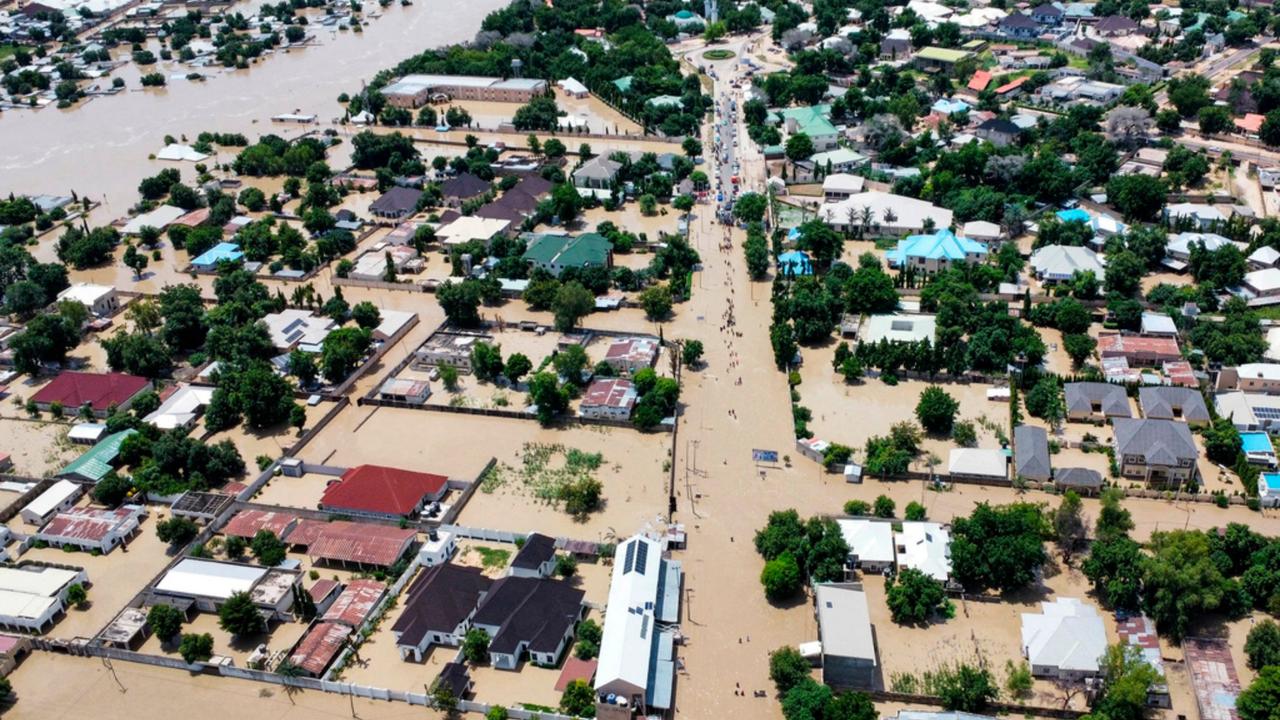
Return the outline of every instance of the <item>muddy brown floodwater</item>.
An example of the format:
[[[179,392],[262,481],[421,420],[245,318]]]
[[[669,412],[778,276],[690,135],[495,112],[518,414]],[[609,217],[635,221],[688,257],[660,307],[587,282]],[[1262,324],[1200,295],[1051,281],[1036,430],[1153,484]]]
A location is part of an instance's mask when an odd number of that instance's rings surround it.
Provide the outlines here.
[[[336,99],[341,92],[359,89],[361,81],[409,56],[430,48],[471,40],[486,14],[507,4],[507,0],[420,0],[410,7],[393,4],[378,10],[383,16],[366,24],[362,33],[331,32],[316,24],[320,45],[287,53],[277,52],[246,70],[218,73],[205,82],[174,80],[163,90],[139,90],[136,69],[128,66],[121,71],[131,90],[113,97],[98,98],[68,110],[10,111],[0,113],[0,193],[67,193],[71,190],[97,198],[105,196],[108,209],[120,215],[136,200],[137,181],[157,170],[147,156],[162,148],[164,135],[193,137],[201,131],[240,132],[252,138],[267,131],[289,137],[319,127],[272,124],[270,116],[296,111],[317,115],[322,127],[342,113]],[[164,68],[168,76],[181,71]]]

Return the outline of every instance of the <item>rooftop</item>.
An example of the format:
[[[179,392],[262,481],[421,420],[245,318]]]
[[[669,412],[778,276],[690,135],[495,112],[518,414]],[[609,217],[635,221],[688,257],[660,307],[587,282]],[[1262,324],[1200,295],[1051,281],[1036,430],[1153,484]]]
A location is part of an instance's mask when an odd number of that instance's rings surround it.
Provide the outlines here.
[[[133,397],[149,387],[151,383],[146,378],[120,373],[105,373],[64,371],[30,398],[37,404],[46,405],[57,403],[70,410],[89,404],[95,412],[105,412],[113,406],[122,406],[129,402]]]
[[[417,511],[426,498],[439,496],[444,490],[448,480],[446,476],[375,465],[360,465],[345,472],[339,481],[331,483],[324,491],[321,502],[324,507],[339,510],[347,510],[393,516],[408,517]]]
[[[822,649],[825,655],[868,660],[873,666],[878,664],[874,639],[866,597],[860,586],[852,584],[821,583],[816,585],[815,598]]]

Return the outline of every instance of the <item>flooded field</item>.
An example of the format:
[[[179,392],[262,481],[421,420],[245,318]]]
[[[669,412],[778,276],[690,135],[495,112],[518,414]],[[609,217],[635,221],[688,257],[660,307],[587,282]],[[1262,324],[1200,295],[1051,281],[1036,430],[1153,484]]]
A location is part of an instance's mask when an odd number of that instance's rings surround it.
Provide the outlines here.
[[[15,410],[22,415],[0,417],[0,453],[9,454],[13,464],[13,474],[40,477],[59,470],[89,447],[75,445],[65,439],[66,433],[70,426],[49,421],[33,421],[16,419],[20,417],[25,417],[25,413],[6,402],[1,406],[9,410]]]

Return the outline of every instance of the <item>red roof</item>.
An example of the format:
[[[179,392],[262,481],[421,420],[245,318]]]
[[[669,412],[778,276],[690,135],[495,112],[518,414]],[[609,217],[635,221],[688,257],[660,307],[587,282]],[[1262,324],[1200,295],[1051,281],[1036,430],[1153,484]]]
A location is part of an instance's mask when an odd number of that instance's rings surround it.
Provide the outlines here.
[[[1112,334],[1103,334],[1098,337],[1098,347],[1099,357],[1124,357],[1132,361],[1177,361],[1182,359],[1177,341],[1167,337],[1145,337],[1134,335]]]
[[[39,536],[84,540],[100,542],[115,530],[135,516],[140,511],[123,507],[112,510],[93,508],[76,508],[56,514],[40,531]]]
[[[340,583],[335,580],[329,579],[319,579],[307,590],[313,601],[319,603],[340,587]]]
[[[573,680],[585,680],[590,684],[596,672],[598,660],[584,660],[571,656],[566,660],[555,686],[556,692],[563,692]]]
[[[286,539],[289,544],[306,546],[308,555],[316,559],[389,567],[396,562],[416,536],[416,531],[371,523],[344,521],[326,522],[302,519]]]
[[[387,588],[385,583],[364,579],[359,579],[351,581],[321,618],[326,622],[336,622],[355,628],[360,626],[386,592]]]
[[[299,519],[290,513],[256,510],[243,510],[238,513],[227,523],[222,532],[229,537],[240,537],[250,539],[254,538],[259,531],[265,529],[271,531],[277,538],[282,538],[287,534],[287,530]]]
[[[1028,76],[1023,76],[997,88],[995,91],[997,95],[1005,94],[1013,91],[1019,88],[1024,84],[1029,81],[1030,77]]]
[[[1256,133],[1260,132],[1265,116],[1258,114],[1250,113],[1241,118],[1234,118],[1233,123],[1238,129],[1247,133]]]
[[[350,633],[350,628],[336,623],[318,623],[301,640],[290,656],[290,662],[314,676],[321,676],[341,650]]]
[[[65,408],[74,409],[90,404],[94,410],[104,412],[113,406],[122,406],[150,386],[150,381],[142,377],[119,373],[101,373],[66,371],[60,374],[33,396],[31,400],[40,405],[50,405],[56,402]]]
[[[633,383],[629,380],[616,378],[595,379],[588,387],[581,403],[581,407],[597,407],[601,406],[617,408],[630,408],[634,406],[637,398]]]
[[[988,71],[984,70],[977,70],[971,78],[968,84],[968,89],[978,92],[984,91],[990,83],[993,75]]]
[[[424,498],[438,498],[443,492],[447,480],[445,476],[374,465],[361,465],[346,471],[340,480],[328,486],[322,496],[321,505],[328,509],[353,511],[392,516],[406,517],[414,513],[420,506]]]

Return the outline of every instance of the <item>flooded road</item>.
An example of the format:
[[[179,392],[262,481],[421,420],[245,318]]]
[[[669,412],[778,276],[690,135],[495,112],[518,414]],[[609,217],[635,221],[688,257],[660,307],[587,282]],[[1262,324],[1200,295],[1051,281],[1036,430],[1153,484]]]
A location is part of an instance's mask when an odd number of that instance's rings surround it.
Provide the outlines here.
[[[413,54],[429,48],[470,40],[488,13],[505,5],[508,0],[419,0],[413,5],[369,9],[383,16],[368,21],[362,33],[340,32],[313,23],[319,45],[284,53],[279,51],[246,70],[217,72],[211,67],[199,71],[211,75],[205,82],[191,82],[176,76],[189,70],[166,62],[160,70],[170,77],[167,89],[140,90],[136,65],[119,70],[130,90],[117,96],[96,98],[70,110],[9,111],[0,113],[0,193],[55,194],[77,193],[105,199],[107,212],[120,216],[137,200],[137,181],[171,164],[147,160],[163,146],[164,135],[195,137],[201,131],[242,132],[252,140],[265,131],[289,137],[317,127],[272,124],[270,116],[296,111],[317,115],[323,127],[341,114],[336,98],[341,92],[359,90],[361,81]],[[216,160],[228,163],[234,154],[223,151]],[[185,177],[193,174],[189,164],[181,164]]]

